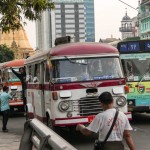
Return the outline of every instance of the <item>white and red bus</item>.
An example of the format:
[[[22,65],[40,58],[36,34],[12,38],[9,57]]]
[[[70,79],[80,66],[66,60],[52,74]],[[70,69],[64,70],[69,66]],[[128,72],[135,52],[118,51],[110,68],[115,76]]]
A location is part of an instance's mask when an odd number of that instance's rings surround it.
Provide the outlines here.
[[[24,106],[22,94],[22,85],[20,79],[14,74],[10,68],[12,67],[15,71],[19,72],[19,68],[24,66],[25,59],[16,59],[18,60],[14,60],[2,63],[0,66],[1,72],[1,79],[3,86],[8,86],[9,88],[9,92],[12,96],[13,94],[13,98],[10,102],[10,107],[11,111],[22,112],[24,112],[24,108],[26,108]]]
[[[126,92],[128,92],[120,61],[118,50],[114,47],[105,44],[99,43],[70,43],[61,45],[53,48],[48,51],[42,51],[28,58],[25,63],[27,73],[29,77],[27,87],[27,109],[28,117],[32,118],[36,117],[43,122],[47,121],[47,125],[52,128],[56,126],[64,126],[62,127],[70,126],[74,126],[79,123],[85,124],[89,124],[91,122],[95,115],[103,111],[100,103],[98,98],[101,93],[105,91],[109,91],[113,96],[115,103],[115,107],[118,107],[121,111],[125,113],[130,120],[131,118],[131,113],[127,109],[127,103]],[[107,63],[109,62],[112,63],[111,65]]]

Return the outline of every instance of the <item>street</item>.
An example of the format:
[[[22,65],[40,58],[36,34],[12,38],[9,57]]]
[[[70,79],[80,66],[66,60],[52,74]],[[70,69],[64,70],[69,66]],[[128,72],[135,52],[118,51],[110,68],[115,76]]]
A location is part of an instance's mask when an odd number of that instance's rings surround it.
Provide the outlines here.
[[[131,124],[134,130],[132,131],[132,135],[135,142],[136,148],[136,150],[149,150],[150,148],[150,144],[149,140],[150,134],[150,114],[135,114],[133,117],[133,121],[131,121]],[[70,143],[79,150],[91,150],[93,147],[94,138],[87,137],[83,136],[79,133],[78,132],[74,133],[74,132],[67,134],[67,132],[66,131],[62,131],[61,135]],[[8,124],[9,134],[10,132],[8,139],[9,137],[10,139],[10,134],[12,138],[16,137],[21,139],[21,137],[23,133],[23,127],[25,120],[25,118],[24,117],[20,115],[16,115],[16,116],[10,118]],[[0,136],[1,145],[5,145],[7,143],[2,143],[2,140],[4,137],[4,136]],[[0,135],[4,134],[6,138],[7,133],[2,133],[1,131]],[[7,149],[3,148],[3,150],[8,150],[8,146],[5,148]],[[2,118],[0,115],[0,122]],[[3,142],[7,142],[7,140],[3,140],[4,141]],[[128,150],[127,146],[126,145],[126,150]],[[1,127],[1,122],[0,124],[0,129]],[[19,141],[18,143],[18,148],[19,146]],[[10,147],[12,146],[10,143]],[[15,143],[15,138],[14,141]]]

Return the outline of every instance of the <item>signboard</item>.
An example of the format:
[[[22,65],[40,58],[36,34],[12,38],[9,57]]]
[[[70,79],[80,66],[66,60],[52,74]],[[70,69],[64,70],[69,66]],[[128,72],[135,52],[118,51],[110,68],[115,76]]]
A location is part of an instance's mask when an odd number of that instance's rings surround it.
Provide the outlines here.
[[[121,43],[120,46],[120,52],[135,52],[140,51],[140,46],[139,42],[131,42],[127,43]]]
[[[136,53],[140,52],[138,53],[145,52],[150,52],[150,40],[138,40],[136,41],[126,41],[118,43],[117,47],[120,53],[133,53],[131,52],[135,53],[136,51]]]
[[[150,51],[150,41],[146,41],[148,42],[145,42],[145,50]]]

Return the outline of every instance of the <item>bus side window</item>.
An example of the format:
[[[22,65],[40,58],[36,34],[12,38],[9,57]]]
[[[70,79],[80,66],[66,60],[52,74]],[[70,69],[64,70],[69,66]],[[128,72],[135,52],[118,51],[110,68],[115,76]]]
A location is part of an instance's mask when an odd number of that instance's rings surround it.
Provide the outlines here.
[[[34,73],[34,77],[33,82],[40,82],[40,64],[36,64],[35,67]]]
[[[48,63],[46,62],[44,63],[45,69],[45,82],[49,82],[50,80],[50,67]]]
[[[3,73],[3,82],[8,82],[9,76],[8,72],[5,70]]]
[[[31,82],[32,80],[31,69],[32,71],[31,66],[27,66],[27,73],[26,80],[27,82]]]

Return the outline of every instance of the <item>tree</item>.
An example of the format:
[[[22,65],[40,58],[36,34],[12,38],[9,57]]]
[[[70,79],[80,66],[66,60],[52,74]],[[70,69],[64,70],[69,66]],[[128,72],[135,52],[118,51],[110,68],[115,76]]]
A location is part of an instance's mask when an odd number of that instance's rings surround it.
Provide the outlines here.
[[[54,3],[47,0],[0,0],[0,14],[2,15],[0,25],[1,27],[3,32],[7,32],[7,31],[19,29],[22,25],[23,24],[21,23],[26,24],[26,22],[23,22],[22,17],[23,14],[26,19],[33,21],[41,18],[41,13],[46,10],[49,9],[54,9]]]
[[[1,44],[3,45],[0,45],[0,63],[1,63],[13,60],[14,58],[14,52],[8,48],[5,44]]]

